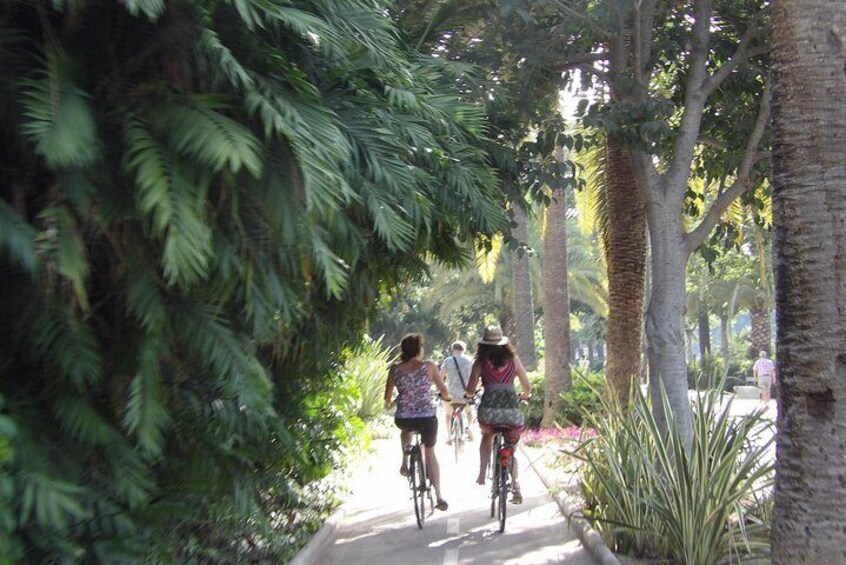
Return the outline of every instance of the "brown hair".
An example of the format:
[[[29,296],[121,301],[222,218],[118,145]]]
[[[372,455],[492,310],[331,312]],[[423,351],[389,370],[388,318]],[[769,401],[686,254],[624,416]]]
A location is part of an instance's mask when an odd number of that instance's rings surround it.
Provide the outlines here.
[[[502,367],[509,360],[513,359],[515,355],[515,351],[511,343],[507,343],[502,345],[493,345],[480,343],[477,347],[476,359],[480,361],[488,361],[495,367]]]
[[[401,361],[405,362],[419,355],[422,349],[424,341],[423,336],[417,333],[410,333],[403,337],[400,345],[401,351]]]

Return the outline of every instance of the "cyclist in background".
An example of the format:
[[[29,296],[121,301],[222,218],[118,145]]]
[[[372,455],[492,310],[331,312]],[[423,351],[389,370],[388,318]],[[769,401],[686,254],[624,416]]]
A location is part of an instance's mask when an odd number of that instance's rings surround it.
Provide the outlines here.
[[[435,384],[444,399],[449,400],[449,392],[442,379],[436,365],[431,361],[423,361],[423,335],[412,333],[406,335],[401,342],[401,353],[400,362],[390,367],[385,391],[385,404],[388,408],[392,403],[393,391],[395,387],[398,392],[395,424],[402,430],[400,435],[403,458],[400,473],[404,476],[408,475],[406,448],[411,445],[412,431],[420,431],[427,473],[436,494],[437,502],[435,507],[440,510],[446,510],[449,504],[441,497],[439,467],[434,448],[437,437],[438,426],[431,385]]]
[[[472,410],[469,404],[464,399],[473,363],[473,359],[466,354],[466,343],[458,339],[451,346],[452,355],[444,359],[440,366],[440,375],[445,381],[450,394],[451,402],[443,401],[445,428],[449,434],[454,404],[462,404],[465,411],[467,425],[465,429],[469,440],[473,439],[469,426],[472,422]],[[453,442],[450,435],[445,442],[449,445]]]
[[[480,446],[480,466],[477,483],[483,486],[492,448],[492,442],[496,427],[505,427],[510,428],[505,437],[508,443],[516,445],[523,430],[524,418],[519,400],[528,400],[531,395],[531,386],[522,363],[499,326],[488,326],[478,344],[476,358],[473,364],[465,398],[472,398],[480,381],[484,390],[478,409],[477,417],[482,435]],[[518,481],[518,467],[516,458],[513,458],[512,481],[512,502],[518,504],[523,501]],[[514,383],[515,378],[519,379],[523,393],[518,398]]]

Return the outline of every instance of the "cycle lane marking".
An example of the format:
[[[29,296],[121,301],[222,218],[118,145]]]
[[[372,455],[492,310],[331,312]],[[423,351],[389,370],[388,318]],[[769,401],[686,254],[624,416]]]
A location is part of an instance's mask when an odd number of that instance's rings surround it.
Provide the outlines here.
[[[445,551],[444,559],[443,561],[443,565],[458,565],[458,559],[459,549],[450,549]]]
[[[455,535],[459,534],[459,518],[449,518],[447,521],[447,535]]]

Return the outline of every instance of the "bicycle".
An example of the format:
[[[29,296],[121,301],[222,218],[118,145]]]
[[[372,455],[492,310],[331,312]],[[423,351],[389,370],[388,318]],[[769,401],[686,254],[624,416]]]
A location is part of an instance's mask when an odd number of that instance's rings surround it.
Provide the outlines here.
[[[499,523],[499,531],[504,533],[507,513],[507,497],[512,488],[514,445],[506,441],[505,434],[511,430],[507,427],[494,427],[493,453],[491,503],[491,518],[497,515]]]
[[[454,447],[455,461],[457,464],[464,447],[464,437],[468,430],[468,424],[466,420],[465,410],[466,404],[462,403],[451,403],[452,409],[452,414],[450,426],[450,438]]]
[[[412,444],[406,447],[405,454],[407,461],[409,487],[411,491],[418,528],[422,529],[426,516],[426,499],[428,498],[430,514],[434,512],[435,505],[431,491],[432,487],[426,471],[421,445],[421,432],[413,431],[414,438]]]

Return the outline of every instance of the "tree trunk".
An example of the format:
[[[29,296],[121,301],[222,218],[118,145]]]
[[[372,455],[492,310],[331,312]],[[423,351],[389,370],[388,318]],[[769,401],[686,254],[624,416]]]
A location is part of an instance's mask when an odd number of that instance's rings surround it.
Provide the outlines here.
[[[729,334],[730,318],[725,314],[720,315],[720,346],[724,372],[728,370],[730,359]]]
[[[531,371],[535,370],[537,366],[534,343],[534,311],[531,278],[529,264],[529,257],[524,248],[512,252],[512,275],[514,308],[515,331],[512,335],[519,356],[526,370]],[[515,224],[512,231],[513,235],[520,244],[526,244],[528,240],[528,218],[525,211],[516,203],[512,208],[513,220]]]
[[[709,357],[711,352],[710,333],[710,322],[708,312],[700,312],[697,319],[698,329],[698,334],[700,357],[703,361],[703,366],[705,360]]]
[[[502,328],[504,335],[514,336],[516,333],[516,325],[514,311],[514,303],[511,292],[508,289],[504,288],[502,292],[502,311],[500,317],[500,327]]]
[[[653,409],[657,423],[664,430],[668,430],[668,416],[664,411],[661,399],[660,387],[662,383],[675,421],[675,426],[689,448],[692,441],[692,415],[689,401],[684,347],[685,273],[687,256],[683,244],[681,216],[673,205],[655,205],[649,223],[651,245],[652,291],[646,315],[646,331],[650,372],[650,392],[653,402]]]
[[[646,256],[646,220],[643,203],[637,188],[629,154],[619,141],[610,138],[606,141],[605,154],[608,216],[604,245],[608,266],[609,312],[607,323],[607,340],[608,348],[606,372],[608,381],[615,391],[622,406],[627,406],[631,384],[640,374]]]
[[[777,424],[777,454],[772,550],[773,563],[797,565],[846,562],[846,362],[846,217],[846,77],[843,69],[846,53],[846,3],[841,0],[775,0],[772,7],[774,49],[776,138],[774,156],[773,210],[776,229],[774,244],[780,397]]]
[[[544,314],[543,331],[545,349],[544,372],[544,404],[541,428],[553,427],[561,404],[561,394],[571,387],[570,357],[570,336],[567,249],[566,239],[567,213],[566,195],[564,189],[558,189],[553,194],[552,201],[547,209],[547,218],[543,244],[543,310]]]
[[[771,353],[771,323],[770,312],[765,309],[761,310],[751,310],[750,315],[751,321],[750,350],[749,354],[750,358],[757,359],[760,351],[766,351],[768,355]]]

